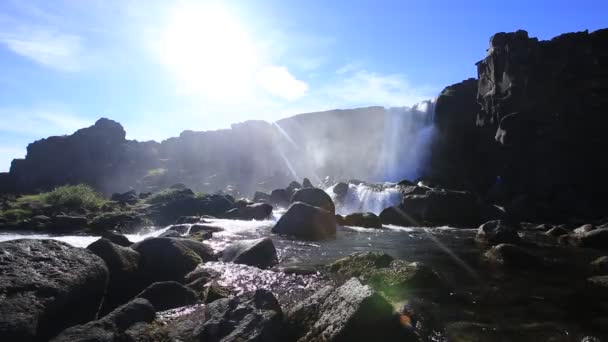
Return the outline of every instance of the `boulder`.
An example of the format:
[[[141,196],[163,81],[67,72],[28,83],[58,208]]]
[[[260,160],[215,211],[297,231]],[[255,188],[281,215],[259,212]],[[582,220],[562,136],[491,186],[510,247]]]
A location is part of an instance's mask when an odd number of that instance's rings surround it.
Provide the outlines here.
[[[162,282],[157,282],[153,283],[136,296],[138,298],[143,298],[148,300],[152,305],[156,311],[163,311],[183,306],[196,304],[197,300],[198,300],[197,295],[194,291],[175,281],[164,281]]]
[[[591,262],[591,268],[593,272],[601,274],[608,274],[608,256],[603,256],[598,258]]]
[[[419,222],[416,221],[408,214],[398,206],[394,206],[386,208],[380,213],[379,217],[382,224],[386,224],[402,226],[420,226]]]
[[[272,205],[264,203],[254,203],[256,204],[251,204],[241,207],[232,209],[226,212],[222,217],[230,219],[247,220],[264,220],[270,217],[273,209]]]
[[[362,284],[358,279],[353,278],[327,295],[328,289],[322,289],[319,297],[325,297],[325,299],[314,298],[301,304],[291,312],[293,321],[295,316],[299,316],[305,320],[299,323],[303,325],[303,330],[308,332],[297,341],[305,342],[310,341],[392,341],[396,340],[405,341],[414,341],[414,335],[407,337],[404,329],[400,327],[398,322],[393,314],[393,307],[380,295],[370,287]]]
[[[142,286],[139,280],[139,267],[140,257],[139,253],[130,248],[117,245],[105,238],[101,238],[88,246],[87,249],[103,259],[109,271],[109,280],[103,307],[102,311],[107,312],[124,303],[135,295],[141,290]]]
[[[69,326],[85,323],[95,318],[104,296],[108,279],[108,270],[103,260],[86,249],[72,247],[65,243],[52,240],[34,240],[23,239],[0,242],[0,341],[45,341]]]
[[[113,231],[103,231],[101,234],[102,237],[107,239],[111,241],[111,242],[120,246],[127,247],[131,246],[133,243],[129,241],[127,237],[123,235]]]
[[[302,188],[314,188],[314,187],[311,182],[308,178],[304,178],[302,184]]]
[[[608,249],[608,228],[599,228],[583,233],[575,233],[563,236],[561,236],[559,242],[563,244],[566,244],[579,247],[593,248],[600,249]]]
[[[263,192],[257,191],[254,194],[253,198],[253,202],[256,203],[269,203],[271,198],[271,195]]]
[[[173,225],[168,228],[168,231],[172,231],[176,232],[181,235],[187,234],[189,231],[191,227],[191,225],[189,224],[175,224],[177,225]]]
[[[252,341],[282,341],[281,337],[283,324],[283,317],[280,305],[272,293],[266,290],[259,289],[253,292],[249,292],[235,297],[218,299],[203,307],[198,308],[192,312],[177,318],[164,327],[169,340],[196,341],[216,341],[229,342]]]
[[[271,267],[278,263],[278,256],[274,244],[270,238],[260,238],[262,239],[238,241],[233,243],[222,252],[221,260],[225,262],[233,262],[239,264],[243,264],[256,267],[263,269]]]
[[[208,232],[212,233],[224,231],[224,228],[219,227],[206,224],[193,224],[190,229],[190,234],[196,234],[202,232]]]
[[[276,189],[271,192],[270,197],[269,203],[274,206],[278,207],[282,207],[285,208],[289,206],[290,200],[290,196],[286,189]]]
[[[84,229],[88,226],[88,221],[86,217],[82,216],[58,215],[54,217],[53,216],[51,224],[53,230],[59,232],[71,232]]]
[[[562,235],[569,234],[570,232],[564,228],[559,226],[556,226],[546,231],[545,234],[548,235],[556,237],[558,237]]]
[[[217,217],[223,214],[234,207],[234,202],[225,195],[211,195],[197,196],[190,189],[176,190],[169,190],[164,196],[153,196],[148,199],[148,202],[152,202],[149,208],[151,215],[155,222],[160,225],[166,225],[171,224],[179,218],[183,216],[192,216],[209,215]]]
[[[131,205],[136,204],[139,200],[139,198],[135,190],[133,190],[123,193],[116,193],[112,194],[111,199],[113,201],[117,202],[121,204],[127,204]]]
[[[382,228],[382,222],[378,216],[369,212],[364,213],[356,213],[345,216],[342,225],[365,227],[366,228]]]
[[[93,229],[102,230],[115,230],[124,233],[134,233],[150,223],[147,220],[143,215],[130,211],[125,212],[109,212],[98,215],[91,220],[90,225]]]
[[[197,266],[200,262],[215,260],[215,257],[209,247],[199,242],[185,239],[167,238],[150,238],[137,243],[131,247],[141,255],[140,272],[143,281],[147,284],[159,281],[170,281],[170,280],[182,282],[184,277]]]
[[[590,224],[585,224],[573,230],[573,233],[578,234],[583,234],[593,230],[596,227],[592,227],[594,226]]]
[[[349,186],[347,183],[341,182],[339,183],[337,183],[333,188],[333,192],[339,197],[345,197],[348,192],[349,188]]]
[[[484,255],[486,260],[493,264],[509,267],[518,268],[536,268],[543,265],[543,261],[542,258],[532,253],[523,247],[511,244],[501,243],[489,249]]]
[[[118,308],[102,318],[85,324],[71,327],[63,331],[57,336],[50,341],[54,342],[93,341],[128,341],[124,333],[128,329],[138,323],[144,322],[148,323],[153,321],[155,317],[154,309],[150,302],[142,298],[137,298]]]
[[[289,196],[291,197],[296,191],[301,189],[303,188],[301,184],[295,181],[293,181],[287,186],[286,190]]]
[[[321,189],[315,188],[309,188],[296,191],[291,198],[291,202],[301,202],[306,204],[324,209],[328,211],[333,214],[335,214],[335,206],[330,196],[326,192]]]
[[[212,281],[204,286],[201,293],[201,297],[204,303],[208,304],[220,299],[229,298],[233,293],[232,289],[228,287],[220,285],[215,281]]]
[[[304,239],[317,240],[334,237],[336,233],[336,221],[333,213],[318,207],[298,202],[294,202],[288,209],[284,215],[280,218],[272,229],[272,232],[283,235],[289,235]]]
[[[156,237],[163,238],[179,238],[184,237],[179,232],[172,230],[167,230]]]
[[[493,245],[504,243],[511,244],[518,244],[522,241],[517,232],[517,228],[507,224],[501,220],[496,220],[483,223],[478,229],[475,239],[478,242]]]
[[[175,224],[193,224],[200,223],[203,221],[205,221],[199,216],[181,216],[183,217],[179,217],[176,221]]]

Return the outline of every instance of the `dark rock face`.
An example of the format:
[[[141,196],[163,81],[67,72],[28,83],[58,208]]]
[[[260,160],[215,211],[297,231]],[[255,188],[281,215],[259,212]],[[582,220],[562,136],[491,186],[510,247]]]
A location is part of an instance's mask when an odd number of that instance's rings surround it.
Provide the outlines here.
[[[274,206],[282,207],[284,208],[288,206],[290,201],[290,196],[286,189],[276,189],[271,192],[269,202],[271,204]]]
[[[314,240],[319,240],[334,237],[336,233],[336,220],[334,214],[324,209],[299,202],[295,202],[289,207],[287,211],[278,221],[272,229],[272,232],[283,235],[289,235],[305,239]]]
[[[253,200],[254,203],[266,203],[270,202],[270,195],[266,193],[258,191],[257,191],[254,193]]]
[[[263,238],[261,239],[251,240],[235,242],[226,248],[222,253],[222,261],[227,262],[231,262],[253,266],[264,269],[273,266],[278,263],[278,256],[274,244],[270,238]]]
[[[308,178],[304,178],[302,184],[302,188],[314,188],[314,187],[311,182]]]
[[[382,223],[383,224],[387,224],[403,226],[415,226],[420,224],[416,221],[403,210],[399,206],[390,207],[386,208],[380,213],[379,217]]]
[[[174,281],[166,281],[164,282],[157,282],[152,284],[137,295],[137,298],[143,298],[148,300],[153,306],[155,311],[162,311],[188,305],[194,305],[197,301],[197,295],[195,292],[179,283]]]
[[[608,199],[608,179],[602,170],[608,169],[608,159],[599,156],[608,146],[603,129],[608,123],[608,118],[605,114],[608,108],[608,84],[604,76],[608,71],[608,65],[604,62],[608,47],[608,29],[592,32],[567,33],[547,41],[529,38],[527,32],[499,33],[491,38],[487,57],[477,64],[479,81],[471,80],[446,88],[437,101],[435,120],[440,132],[428,174],[447,186],[463,185],[509,207],[515,199],[525,196],[528,210],[522,213],[520,219],[549,219],[558,220],[570,217],[595,217],[603,215]]]
[[[134,212],[108,212],[99,215],[93,218],[90,223],[91,228],[102,231],[109,230],[116,230],[125,233],[132,233],[140,229],[148,223],[142,215]]]
[[[55,232],[71,232],[83,229],[87,227],[88,222],[86,217],[78,216],[60,215],[56,215],[58,216],[53,217],[51,222],[51,226]]]
[[[180,217],[189,216],[210,215],[218,218],[229,210],[234,208],[234,202],[226,196],[222,195],[208,195],[201,197],[197,197],[191,189],[176,190],[174,189],[171,196],[156,203],[153,203],[149,209],[155,222],[160,225],[167,225],[176,222]]]
[[[281,341],[282,327],[282,312],[278,302],[272,293],[266,290],[258,290],[232,298],[225,298],[216,300],[206,306],[180,318],[165,327],[169,340],[200,341],[222,341],[227,342],[250,341],[262,342]]]
[[[478,228],[477,234],[475,238],[476,241],[487,244],[494,245],[505,243],[510,244],[516,244],[520,243],[521,239],[517,232],[517,228],[507,224],[505,222],[498,220],[494,221],[490,221],[485,223]]]
[[[154,320],[155,314],[153,306],[146,299],[138,298],[118,308],[102,318],[85,324],[71,327],[65,330],[50,341],[57,342],[90,341],[130,341],[125,335],[125,331],[138,323],[148,323]]]
[[[111,199],[113,201],[115,201],[121,204],[134,204],[138,202],[139,198],[135,190],[133,190],[123,193],[116,193],[112,194]]]
[[[197,265],[204,261],[210,261],[216,259],[209,247],[199,242],[184,239],[168,238],[150,238],[135,244],[131,247],[136,251],[139,252],[141,257],[140,269],[142,280],[149,284],[153,282],[162,281],[183,281],[184,276],[194,269]]]
[[[296,191],[291,198],[291,202],[301,202],[306,204],[324,209],[328,211],[333,214],[335,214],[335,206],[330,196],[326,192],[321,189],[315,188],[307,188]]]
[[[135,295],[141,290],[138,271],[139,267],[140,257],[139,253],[130,248],[117,245],[107,239],[103,238],[91,243],[87,248],[104,261],[109,271],[109,280],[103,307],[102,311],[107,312],[124,303]]]
[[[342,197],[346,196],[347,192],[348,192],[349,186],[347,183],[341,182],[337,184],[336,184],[333,189],[333,192],[340,197]]]
[[[343,225],[356,226],[368,228],[382,228],[382,223],[380,219],[377,215],[367,212],[369,213],[356,213],[345,216],[341,224]]]
[[[102,259],[84,249],[71,247],[65,243],[52,240],[22,240],[0,242],[0,341],[45,341],[67,327],[95,319],[105,292],[108,276],[108,270]]]

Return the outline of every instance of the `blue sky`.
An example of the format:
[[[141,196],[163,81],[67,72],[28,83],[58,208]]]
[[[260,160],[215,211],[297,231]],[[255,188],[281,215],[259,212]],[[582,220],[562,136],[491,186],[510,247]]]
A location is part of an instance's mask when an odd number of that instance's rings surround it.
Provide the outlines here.
[[[81,127],[88,126],[100,117],[108,117],[123,123],[129,139],[160,140],[177,135],[184,129],[203,130],[229,127],[230,123],[253,119],[273,120],[302,112],[373,105],[394,106],[410,105],[435,96],[445,86],[476,75],[474,63],[484,57],[489,38],[494,32],[526,29],[534,38],[547,39],[564,32],[599,29],[608,26],[608,2],[603,0],[589,1],[449,1],[273,0],[199,1],[119,0],[2,0],[0,6],[0,171],[8,170],[12,158],[24,156],[27,143],[51,135],[68,134]]]

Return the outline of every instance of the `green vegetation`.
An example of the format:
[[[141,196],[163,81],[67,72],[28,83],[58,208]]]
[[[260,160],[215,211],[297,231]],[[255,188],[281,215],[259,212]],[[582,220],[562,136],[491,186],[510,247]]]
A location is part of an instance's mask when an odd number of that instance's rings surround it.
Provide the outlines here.
[[[13,209],[9,209],[1,213],[2,214],[1,216],[10,221],[16,222],[32,216],[32,212],[28,210],[15,208]]]
[[[155,193],[150,196],[145,201],[150,204],[157,204],[162,203],[171,202],[179,198],[184,197],[188,194],[182,190],[176,189],[165,189],[165,190]]]
[[[72,209],[83,208],[90,210],[99,210],[106,202],[102,195],[97,192],[90,186],[83,184],[77,185],[68,185],[59,187],[48,193],[41,194],[47,204],[58,207],[68,208]]]

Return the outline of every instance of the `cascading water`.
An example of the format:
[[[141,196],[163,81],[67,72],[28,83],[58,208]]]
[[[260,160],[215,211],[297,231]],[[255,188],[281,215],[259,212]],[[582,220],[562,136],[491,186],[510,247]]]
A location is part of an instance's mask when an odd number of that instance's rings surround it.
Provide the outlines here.
[[[334,185],[326,190],[336,205],[336,213],[342,215],[346,215],[359,212],[371,212],[378,215],[386,208],[397,205],[401,202],[401,194],[398,188],[393,183],[388,183],[377,185],[368,185],[363,183],[358,185],[353,184],[349,184],[349,190],[343,198],[339,198],[333,191]]]

